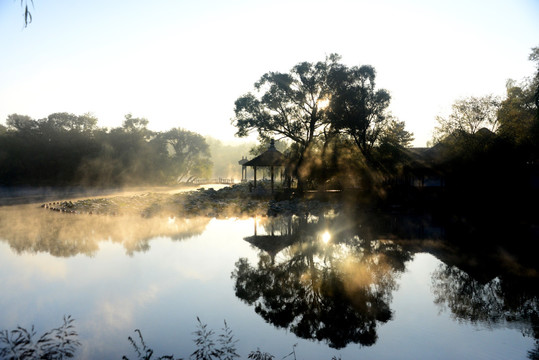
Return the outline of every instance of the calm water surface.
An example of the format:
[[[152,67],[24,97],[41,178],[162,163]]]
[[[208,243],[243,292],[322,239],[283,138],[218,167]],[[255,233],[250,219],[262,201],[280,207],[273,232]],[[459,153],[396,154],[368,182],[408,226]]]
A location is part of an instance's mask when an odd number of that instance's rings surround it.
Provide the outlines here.
[[[440,230],[433,228],[423,229],[421,239],[398,240],[386,231],[376,231],[357,219],[352,221],[341,216],[244,219],[183,219],[160,217],[150,219],[58,214],[27,205],[0,208],[0,330],[35,325],[38,335],[61,324],[64,315],[72,314],[82,345],[76,356],[82,359],[121,359],[122,355],[137,358],[127,338],[140,328],[147,344],[159,355],[173,354],[187,359],[195,349],[193,339],[198,317],[219,335],[225,319],[238,339],[238,353],[244,358],[257,347],[281,359],[295,350],[297,359],[330,359],[334,356],[345,359],[526,359],[537,347],[533,327],[537,328],[537,273],[518,263],[509,252],[497,251],[499,257],[486,259],[458,254],[439,238]],[[499,270],[486,268],[488,261],[501,265],[503,254],[505,259]]]

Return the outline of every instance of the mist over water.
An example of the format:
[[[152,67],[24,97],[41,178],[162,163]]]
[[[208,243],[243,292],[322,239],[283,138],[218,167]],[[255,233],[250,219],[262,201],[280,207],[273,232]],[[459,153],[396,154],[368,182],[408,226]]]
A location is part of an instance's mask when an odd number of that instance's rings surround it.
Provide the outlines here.
[[[143,218],[139,215],[103,216],[86,214],[61,214],[31,205],[0,207],[0,239],[8,242],[11,248],[17,253],[48,253],[54,256],[69,257],[81,254],[89,256],[94,256],[98,250],[101,242],[109,242],[118,244],[123,246],[127,254],[131,255],[136,252],[148,250],[152,239],[165,236],[174,240],[186,239],[202,233],[210,220],[206,218],[180,219],[173,216],[161,217]]]
[[[36,203],[39,204],[55,201],[64,200],[71,200],[117,196],[131,196],[139,194],[151,193],[172,194],[183,192],[192,191],[201,188],[205,189],[210,188],[219,189],[228,185],[220,184],[179,184],[181,185],[163,186],[130,186],[108,187],[99,188],[99,187],[74,186],[64,187],[32,187],[28,186],[10,187],[0,187],[0,206],[7,205]]]

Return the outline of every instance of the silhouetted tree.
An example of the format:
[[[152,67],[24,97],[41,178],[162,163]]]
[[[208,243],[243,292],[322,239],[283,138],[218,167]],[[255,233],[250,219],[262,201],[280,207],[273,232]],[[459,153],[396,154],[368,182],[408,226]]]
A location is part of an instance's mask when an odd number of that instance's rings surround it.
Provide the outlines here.
[[[198,178],[210,176],[212,164],[210,158],[209,146],[201,135],[183,129],[175,128],[163,134],[162,134],[169,160],[169,170],[177,182],[184,181],[188,182]]]
[[[534,47],[531,52],[529,56],[529,60],[535,62],[536,66],[536,72],[533,78],[532,83],[532,87],[534,90],[534,97],[536,108],[538,120],[539,120],[539,47]]]
[[[26,115],[11,114],[7,116],[6,124],[8,129],[23,132],[25,132],[37,129],[38,123],[30,117]]]
[[[137,134],[141,136],[145,139],[151,138],[152,133],[147,127],[149,123],[148,119],[143,118],[139,118],[133,117],[130,113],[125,115],[125,119],[122,124],[122,129],[126,132],[132,134]]]
[[[74,114],[64,112],[62,113],[55,113],[50,115],[45,119],[41,120],[50,126],[56,129],[61,130],[72,132],[90,132],[97,129],[97,123],[98,119],[90,113],[78,116]]]
[[[388,119],[387,113],[390,97],[388,91],[375,89],[375,71],[372,66],[350,67],[339,63],[340,55],[332,54],[323,61],[315,63],[303,62],[292,68],[289,73],[268,72],[255,85],[256,92],[246,94],[235,101],[235,116],[232,120],[237,129],[237,136],[246,136],[249,132],[257,131],[261,140],[274,136],[291,139],[290,157],[300,189],[308,181],[325,182],[328,175],[336,172],[335,163],[340,151],[336,146],[345,144],[342,140],[353,142],[367,160],[372,160],[372,149],[379,139]]]
[[[452,136],[459,136],[463,133],[468,134],[474,134],[482,128],[487,128],[494,132],[498,129],[498,120],[497,113],[500,106],[500,99],[492,95],[488,95],[481,97],[470,97],[457,100],[452,106],[452,111],[447,117],[437,116],[436,119],[438,124],[434,131],[433,139],[433,143],[437,143],[446,138]]]
[[[507,91],[507,95],[505,100],[501,104],[498,114],[500,125],[500,134],[506,139],[518,145],[532,146],[537,143],[539,136],[539,47],[534,47],[528,59],[536,63],[536,71],[533,76],[519,83],[513,80],[509,80],[506,85]]]
[[[536,120],[536,107],[534,101],[534,93],[529,83],[519,84],[513,81],[507,81],[507,95],[505,100],[501,104],[498,114],[500,125],[500,135],[508,140],[517,144],[522,144],[530,141],[533,135],[531,131]]]
[[[245,136],[252,131],[257,131],[262,138],[267,138],[275,135],[285,137],[300,145],[302,150],[307,149],[319,134],[321,128],[325,125],[323,107],[320,102],[327,100],[329,93],[327,77],[331,67],[335,66],[339,59],[339,55],[331,55],[324,60],[316,63],[303,62],[296,65],[288,73],[270,72],[263,75],[255,85],[256,92],[243,95],[235,101],[235,117],[231,120],[238,129],[236,135]]]
[[[389,92],[383,89],[375,90],[375,70],[372,66],[366,65],[358,67],[349,67],[339,64],[330,69],[329,84],[331,93],[328,109],[328,116],[333,128],[349,136],[364,156],[369,160],[371,159],[371,151],[379,138],[388,120],[387,111],[390,100]]]
[[[405,123],[392,119],[388,123],[383,129],[379,139],[377,148],[375,150],[374,155],[381,171],[384,175],[391,176],[402,173],[402,168],[407,161],[409,157],[406,149],[414,139],[413,134],[405,130]]]
[[[405,128],[405,122],[391,119],[387,125],[387,126],[383,128],[380,137],[380,143],[391,145],[391,146],[405,148],[410,146],[414,139],[413,133],[408,132]]]

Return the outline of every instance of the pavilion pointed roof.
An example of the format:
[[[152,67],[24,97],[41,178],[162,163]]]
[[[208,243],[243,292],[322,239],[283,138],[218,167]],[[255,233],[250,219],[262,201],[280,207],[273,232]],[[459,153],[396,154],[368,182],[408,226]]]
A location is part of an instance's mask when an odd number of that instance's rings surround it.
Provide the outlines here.
[[[243,164],[243,166],[250,166],[255,167],[264,166],[285,166],[285,159],[282,153],[278,151],[275,147],[274,141],[272,138],[269,147],[265,152],[258,156]]]
[[[259,249],[264,251],[273,257],[277,255],[281,251],[297,242],[299,238],[295,233],[291,235],[257,235],[246,237],[243,239]]]

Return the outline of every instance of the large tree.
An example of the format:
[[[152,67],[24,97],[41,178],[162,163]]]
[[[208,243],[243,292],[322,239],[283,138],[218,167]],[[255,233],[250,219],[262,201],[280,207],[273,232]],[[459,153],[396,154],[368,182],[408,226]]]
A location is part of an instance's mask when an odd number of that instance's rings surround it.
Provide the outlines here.
[[[386,90],[376,90],[375,85],[375,69],[371,66],[349,67],[340,63],[340,55],[333,54],[316,63],[303,62],[295,66],[287,73],[270,72],[263,75],[255,85],[255,91],[242,96],[235,101],[235,117],[231,120],[238,129],[236,135],[241,137],[256,131],[262,140],[274,136],[291,140],[290,150],[294,174],[298,176],[298,187],[320,174],[328,174],[327,163],[328,158],[335,158],[340,152],[340,145],[351,140],[368,160],[372,159],[372,151],[389,119],[387,113],[390,97]],[[323,177],[319,180],[325,181]]]
[[[433,142],[437,143],[448,137],[455,136],[459,137],[463,134],[474,134],[484,127],[494,132],[498,129],[499,124],[497,114],[500,104],[500,99],[492,94],[480,97],[469,97],[456,100],[452,106],[452,111],[447,117],[439,116],[435,117],[438,123],[434,131],[433,138]]]
[[[340,63],[340,55],[332,54],[323,61],[315,63],[304,62],[297,65],[287,74],[272,72],[265,74],[255,85],[256,92],[247,94],[236,100],[233,122],[238,129],[237,136],[245,136],[252,131],[258,131],[260,137],[265,138],[275,135],[290,139],[303,149],[307,149],[317,137],[322,137],[325,142],[339,132],[349,136],[363,153],[367,154],[378,139],[388,119],[387,112],[390,96],[386,89],[375,90],[375,69],[371,66],[349,67]]]
[[[529,82],[519,84],[514,81],[508,81],[506,86],[507,88],[507,95],[506,99],[502,101],[498,113],[498,117],[500,125],[500,135],[509,140],[517,144],[521,144],[532,140],[533,133],[531,131],[536,120],[537,107],[534,102],[534,90]]]
[[[6,120],[6,124],[8,129],[20,132],[28,132],[37,129],[38,125],[37,121],[36,121],[29,116],[25,115],[15,114],[9,114]]]
[[[145,118],[141,118],[133,117],[131,113],[125,115],[125,119],[122,124],[122,129],[127,133],[141,136],[146,139],[149,139],[152,135],[151,131],[147,128],[149,121]]]
[[[97,123],[98,119],[94,116],[92,114],[88,113],[81,115],[77,115],[65,112],[59,113],[54,113],[50,115],[45,119],[40,120],[40,123],[47,124],[52,127],[58,130],[62,130],[70,132],[89,132],[97,129]]]
[[[391,119],[383,130],[380,137],[380,143],[388,144],[394,147],[398,147],[405,148],[409,147],[414,140],[414,135],[406,130],[404,121],[399,121],[395,119]]]
[[[209,146],[204,137],[199,134],[189,131],[177,128],[173,128],[160,136],[161,140],[165,145],[165,149],[168,160],[168,169],[176,182],[190,182],[197,178],[208,177],[211,173],[212,163],[210,159],[211,157]]]
[[[498,112],[498,116],[500,124],[500,134],[506,138],[512,140],[515,144],[532,143],[536,143],[539,135],[539,46],[532,49],[529,59],[536,63],[536,71],[533,77],[526,79],[520,83],[513,80],[509,80],[506,85],[507,91],[506,99],[502,102]]]
[[[331,68],[335,66],[340,58],[338,55],[331,55],[324,60],[316,63],[302,62],[293,67],[289,73],[269,72],[263,75],[255,85],[255,92],[251,92],[238,98],[235,103],[235,117],[231,120],[238,129],[236,135],[242,137],[253,131],[257,131],[261,138],[276,136],[288,138],[300,146],[302,150],[307,149],[319,134],[321,129],[325,124],[325,120],[323,108],[330,94],[327,77]]]
[[[331,96],[328,108],[329,121],[334,129],[347,135],[352,139],[360,151],[367,159],[371,159],[371,151],[387,124],[388,117],[387,110],[390,100],[390,95],[387,90],[375,88],[375,70],[372,66],[366,65],[358,67],[349,67],[339,64],[332,68],[329,78],[329,83],[331,91]]]
[[[533,50],[529,56],[529,60],[535,62],[536,66],[536,71],[532,81],[532,88],[534,92],[534,101],[536,106],[537,116],[539,120],[539,47],[535,47],[531,49]]]

